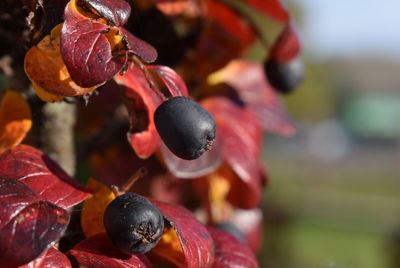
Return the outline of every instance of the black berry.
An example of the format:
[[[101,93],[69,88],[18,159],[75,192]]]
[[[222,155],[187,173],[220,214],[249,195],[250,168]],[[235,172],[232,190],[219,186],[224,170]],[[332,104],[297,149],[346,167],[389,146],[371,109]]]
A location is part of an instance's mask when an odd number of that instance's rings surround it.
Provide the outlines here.
[[[210,149],[215,137],[216,125],[214,120],[210,113],[190,98],[184,97],[174,97],[161,104],[156,110],[154,116],[154,122],[159,134],[166,145],[174,154],[183,159],[192,160],[201,156],[205,151]]]
[[[115,198],[108,206],[104,214],[104,225],[109,237],[116,247],[126,254],[143,254],[151,250],[159,241],[163,232],[164,226],[164,220],[159,210],[147,199],[135,193],[128,192]]]
[[[267,78],[272,86],[279,92],[285,94],[291,92],[299,86],[303,80],[303,67],[300,58],[297,57],[288,62],[284,62],[282,63],[272,59],[269,60],[264,63],[264,67]]]

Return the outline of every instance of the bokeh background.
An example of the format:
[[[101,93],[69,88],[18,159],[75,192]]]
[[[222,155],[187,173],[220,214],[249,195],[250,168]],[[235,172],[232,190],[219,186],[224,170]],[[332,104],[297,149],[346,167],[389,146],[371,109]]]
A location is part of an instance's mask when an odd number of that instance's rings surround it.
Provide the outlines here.
[[[264,161],[269,171],[271,179],[264,195],[263,207],[265,214],[264,244],[261,254],[262,267],[329,268],[400,268],[400,260],[400,14],[400,0],[381,1],[377,0],[288,0],[289,9],[294,13],[296,24],[304,46],[304,60],[306,64],[306,81],[293,95],[285,97],[285,101],[298,129],[297,134],[290,139],[269,135],[265,137]]]

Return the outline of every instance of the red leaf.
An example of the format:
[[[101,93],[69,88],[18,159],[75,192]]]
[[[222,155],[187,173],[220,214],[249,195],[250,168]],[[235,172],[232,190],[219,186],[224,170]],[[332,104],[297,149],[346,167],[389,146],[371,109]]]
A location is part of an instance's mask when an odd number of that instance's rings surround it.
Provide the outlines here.
[[[166,66],[154,65],[150,65],[146,67],[154,71],[161,79],[163,81],[169,92],[173,97],[180,96],[184,96],[188,97],[189,96],[187,88],[185,83],[179,75],[172,69]]]
[[[262,130],[253,114],[247,108],[238,106],[227,98],[223,97],[214,97],[206,99],[201,103],[214,117],[217,123],[217,129],[223,143],[223,156],[225,160],[240,179],[231,185],[232,189],[228,197],[230,201],[237,206],[243,208],[250,208],[258,205],[261,196],[262,178],[260,175],[260,166],[259,161],[262,139]],[[232,177],[227,173],[228,178]]]
[[[153,118],[155,110],[161,102],[161,98],[154,92],[143,72],[138,66],[131,64],[128,69],[125,75],[116,77],[116,82],[124,87],[126,99],[125,103],[129,113],[131,121],[131,127],[128,133],[128,139],[132,147],[140,158],[148,158],[158,147],[160,140],[158,133],[155,127]]]
[[[67,6],[64,13],[65,21],[62,28],[60,37],[61,53],[65,64],[72,78],[76,84],[85,87],[89,87],[101,84],[107,81],[120,71],[126,63],[127,59],[126,55],[117,54],[113,56],[111,45],[105,34],[110,31],[110,27],[105,24],[93,22],[78,12],[73,0]]]
[[[124,35],[126,39],[128,48],[128,51],[138,56],[143,60],[148,63],[154,62],[157,58],[157,50],[152,46],[146,42],[136,37],[124,28],[119,28],[119,29]]]
[[[69,215],[67,211],[44,200],[25,184],[12,178],[4,178],[4,176],[0,176],[0,205],[1,209],[0,218],[0,267],[13,267],[25,264],[29,262],[38,256],[53,243],[59,239],[66,230],[69,220]]]
[[[37,258],[25,265],[18,267],[19,268],[47,268],[51,267],[64,268],[70,268],[72,267],[70,262],[68,258],[62,253],[56,249],[52,247],[45,252]]]
[[[205,1],[207,9],[207,17],[216,20],[229,34],[233,36],[241,43],[241,47],[245,48],[253,42],[255,38],[256,34],[254,30],[249,23],[240,16],[231,8],[225,4],[212,0]]]
[[[215,247],[215,254],[213,263],[212,268],[233,268],[238,267],[255,268],[259,267],[256,258],[250,248],[228,233],[213,227],[209,226],[207,228],[211,235],[214,241]]]
[[[128,2],[121,0],[83,0],[82,2],[90,8],[97,12],[99,15],[110,23],[115,26],[120,26],[126,23],[129,17],[131,12],[131,8]]]
[[[239,56],[242,48],[240,40],[239,40],[224,29],[218,24],[214,22],[205,24],[207,25],[202,32],[197,43],[197,57],[198,71],[199,75],[207,75],[213,72],[218,70],[227,64],[231,60]]]
[[[174,263],[180,267],[194,268],[201,267],[209,267],[213,259],[214,247],[212,239],[206,228],[198,221],[190,211],[183,207],[176,205],[168,204],[153,200],[150,201],[159,208],[164,217],[176,232],[183,251],[184,257],[181,263]]]
[[[78,184],[61,169],[57,164],[41,151],[35,148],[25,145],[19,145],[0,155],[0,178],[7,178],[16,180],[25,184],[39,195],[41,199],[55,204],[63,208],[67,208],[79,203],[86,199],[89,194],[83,187]]]
[[[281,63],[288,62],[292,60],[298,56],[300,52],[301,48],[300,41],[294,28],[293,24],[288,24],[278,38],[275,44],[271,48],[269,58]]]
[[[127,255],[119,251],[108,238],[106,234],[98,234],[88,238],[78,244],[71,250],[67,254],[74,265],[81,267],[92,267],[117,268],[121,267],[132,268],[151,268],[153,267],[146,257],[140,254],[136,255]]]
[[[217,132],[217,137],[213,144],[212,149],[207,151],[200,157],[194,160],[185,160],[175,156],[162,142],[160,147],[163,157],[163,159],[169,171],[175,176],[181,178],[197,178],[208,174],[216,170],[220,165],[222,161],[222,145]]]
[[[290,136],[294,134],[295,129],[288,117],[285,110],[273,88],[269,84],[265,76],[262,64],[243,60],[236,60],[231,62],[221,70],[213,74],[209,80],[213,83],[225,82],[237,91],[241,99],[254,114],[263,128],[264,129],[285,136]]]

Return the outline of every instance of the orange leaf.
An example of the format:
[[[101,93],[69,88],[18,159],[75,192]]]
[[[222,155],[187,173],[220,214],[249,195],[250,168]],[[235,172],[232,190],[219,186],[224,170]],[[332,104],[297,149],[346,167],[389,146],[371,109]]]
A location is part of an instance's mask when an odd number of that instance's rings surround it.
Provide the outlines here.
[[[31,117],[31,113],[29,105],[19,92],[7,90],[1,102],[0,107],[0,154],[7,150],[19,144],[23,140],[27,133],[30,129],[32,124]]]
[[[64,99],[64,96],[55,95],[47,92],[44,90],[39,86],[36,83],[32,82],[32,86],[37,96],[42,100],[46,102],[53,102],[58,101]]]
[[[100,182],[92,178],[90,178],[87,185],[92,194],[92,196],[86,200],[83,205],[83,210],[81,216],[81,223],[84,234],[88,237],[92,236],[96,234],[106,232],[103,223],[103,215],[106,208],[111,201],[115,198],[115,194],[106,186]]]
[[[60,53],[59,42],[60,30],[62,25],[60,23],[52,30],[51,35],[48,35],[41,40],[38,45],[31,48],[29,50],[25,56],[24,64],[25,72],[30,80],[38,87],[53,95],[64,96],[73,96],[82,95],[94,90],[97,86],[86,88],[80,87],[72,80],[63,61]]]

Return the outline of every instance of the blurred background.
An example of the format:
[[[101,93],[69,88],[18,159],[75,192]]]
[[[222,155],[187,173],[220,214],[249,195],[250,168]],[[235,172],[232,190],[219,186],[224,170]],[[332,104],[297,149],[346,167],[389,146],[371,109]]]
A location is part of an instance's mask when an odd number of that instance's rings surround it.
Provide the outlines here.
[[[294,15],[303,44],[303,53],[306,66],[306,80],[302,87],[292,94],[284,98],[290,113],[298,128],[297,134],[292,138],[282,138],[270,135],[265,136],[264,161],[270,174],[271,179],[264,196],[265,225],[264,244],[261,255],[262,267],[337,268],[400,268],[400,57],[400,0],[379,1],[375,0],[292,0],[287,4]]]

